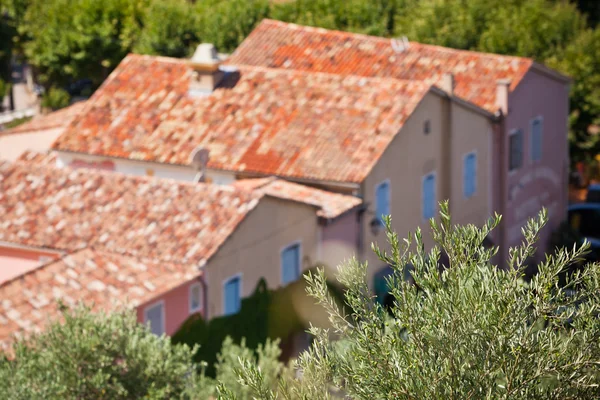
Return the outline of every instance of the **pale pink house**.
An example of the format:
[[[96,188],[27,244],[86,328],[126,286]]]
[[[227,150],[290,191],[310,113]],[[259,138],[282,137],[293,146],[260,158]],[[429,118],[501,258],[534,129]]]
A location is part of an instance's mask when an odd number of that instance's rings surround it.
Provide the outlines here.
[[[277,287],[299,278],[301,273],[317,263],[319,247],[316,239],[323,225],[336,226],[336,221],[360,207],[361,201],[355,197],[321,191],[316,189],[274,179],[239,181],[233,186],[131,176],[103,171],[50,167],[46,158],[28,155],[29,162],[0,163],[0,299],[0,344],[8,346],[14,336],[39,331],[49,321],[59,317],[59,300],[70,306],[82,302],[103,310],[124,307],[137,309],[139,322],[148,323],[156,334],[172,334],[191,314],[200,313],[207,318],[238,311],[242,298],[252,293],[261,277],[266,279],[269,287]]]

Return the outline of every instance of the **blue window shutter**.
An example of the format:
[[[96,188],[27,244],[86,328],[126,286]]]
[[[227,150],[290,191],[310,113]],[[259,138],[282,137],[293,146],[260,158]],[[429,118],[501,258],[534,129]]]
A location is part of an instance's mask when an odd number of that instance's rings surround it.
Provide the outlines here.
[[[300,267],[299,263],[300,257],[300,246],[297,244],[287,248],[282,252],[281,257],[282,279],[282,283],[285,284],[296,281],[300,275]]]
[[[464,193],[464,197],[468,198],[474,195],[476,191],[476,186],[477,172],[476,174],[477,166],[477,161],[475,153],[471,153],[466,156],[464,160],[464,181],[463,185]]]
[[[225,283],[225,297],[224,314],[228,315],[237,313],[240,309],[241,304],[240,293],[240,278],[236,277],[231,279]]]
[[[423,203],[422,207],[423,213],[423,218],[428,219],[433,217],[435,213],[435,177],[432,173],[423,179]]]
[[[380,183],[377,187],[376,192],[376,215],[379,220],[383,223],[383,215],[390,215],[390,185],[388,181]]]

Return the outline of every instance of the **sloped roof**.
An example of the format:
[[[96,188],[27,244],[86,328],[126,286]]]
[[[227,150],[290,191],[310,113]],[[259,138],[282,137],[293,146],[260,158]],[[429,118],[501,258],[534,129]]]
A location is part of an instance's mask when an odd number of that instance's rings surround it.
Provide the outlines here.
[[[200,275],[199,269],[190,264],[171,263],[155,260],[141,260],[91,249],[83,249],[0,285],[0,348],[8,349],[15,335],[20,336],[40,331],[50,321],[60,319],[59,301],[68,306],[83,303],[100,310],[108,310],[118,307],[135,307]]]
[[[423,81],[432,84],[438,84],[445,73],[453,73],[455,78],[455,95],[493,113],[498,110],[495,104],[496,86],[498,79],[507,79],[511,81],[511,89],[515,88],[533,64],[533,59],[459,50],[411,42],[408,49],[401,52],[395,51],[391,39],[297,25],[264,19],[228,59],[227,64],[248,65],[304,71]]]
[[[117,173],[89,170],[60,169],[29,163],[0,163],[0,241],[25,245],[71,251],[92,246],[97,249],[135,257],[154,259],[166,262],[188,262],[197,266],[213,255],[250,210],[256,206],[260,195],[226,186],[187,183],[170,180],[128,176]]]
[[[345,182],[361,182],[430,88],[426,83],[280,70],[242,66],[237,73],[230,73],[220,87],[207,97],[192,97],[187,94],[192,70],[186,61],[161,57],[128,55],[106,81],[87,102],[85,112],[77,116],[52,147],[59,150],[174,164],[189,165],[190,154],[198,145],[210,150],[209,168],[236,171],[245,171],[279,176]]]
[[[85,105],[86,101],[79,101],[65,108],[43,115],[37,115],[29,121],[6,131],[0,133],[0,135],[5,135],[17,133],[27,133],[66,127],[73,119],[77,115],[82,111]]]
[[[31,163],[39,166],[44,165],[52,167],[56,165],[57,158],[55,153],[45,152],[38,152],[29,150],[25,150],[16,161],[23,163]]]
[[[234,184],[238,187],[264,194],[270,196],[286,200],[290,200],[311,205],[318,208],[317,215],[324,218],[331,219],[335,218],[354,208],[358,207],[363,201],[359,198],[354,196],[335,193],[306,186],[279,179],[271,178],[259,178],[236,181]]]

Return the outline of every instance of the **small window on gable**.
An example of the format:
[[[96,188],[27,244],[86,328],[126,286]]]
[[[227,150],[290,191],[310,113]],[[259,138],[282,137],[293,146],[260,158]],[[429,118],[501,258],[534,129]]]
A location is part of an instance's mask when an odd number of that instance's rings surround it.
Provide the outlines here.
[[[523,135],[522,130],[515,130],[509,137],[509,170],[512,171],[517,169],[521,167],[523,162]]]
[[[236,276],[227,280],[224,284],[224,315],[230,315],[238,313],[241,308],[241,276]]]
[[[189,310],[190,314],[195,313],[200,311],[202,307],[202,295],[203,297],[202,283],[198,282],[191,285],[189,289]]]
[[[539,117],[532,120],[531,125],[531,161],[539,161],[542,159],[543,121],[541,117]]]
[[[159,302],[146,308],[144,314],[144,321],[149,327],[152,333],[156,335],[161,335],[165,333],[165,316],[164,301]]]
[[[377,185],[376,190],[376,197],[375,201],[376,205],[376,216],[379,221],[383,226],[383,217],[390,214],[390,180],[386,180]]]
[[[426,120],[424,123],[424,128],[423,130],[426,135],[430,133],[431,129],[431,124],[430,120]]]
[[[300,249],[300,244],[296,243],[285,248],[281,253],[281,262],[282,284],[286,285],[287,284],[296,281],[300,276],[300,262],[301,258]]]
[[[431,173],[424,177],[423,181],[422,194],[422,211],[423,219],[427,220],[434,217],[436,208],[435,178],[435,174]]]
[[[468,154],[464,157],[463,174],[463,190],[465,198],[469,198],[473,196],[476,191],[477,169],[477,162],[476,153],[473,152]]]

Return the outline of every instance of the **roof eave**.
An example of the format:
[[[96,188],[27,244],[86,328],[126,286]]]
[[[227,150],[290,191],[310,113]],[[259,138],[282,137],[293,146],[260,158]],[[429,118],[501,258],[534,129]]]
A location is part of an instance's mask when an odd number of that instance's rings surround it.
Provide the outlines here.
[[[531,70],[533,70],[555,80],[568,84],[572,84],[574,80],[570,77],[559,72],[542,64],[537,62],[533,62],[531,66]]]

